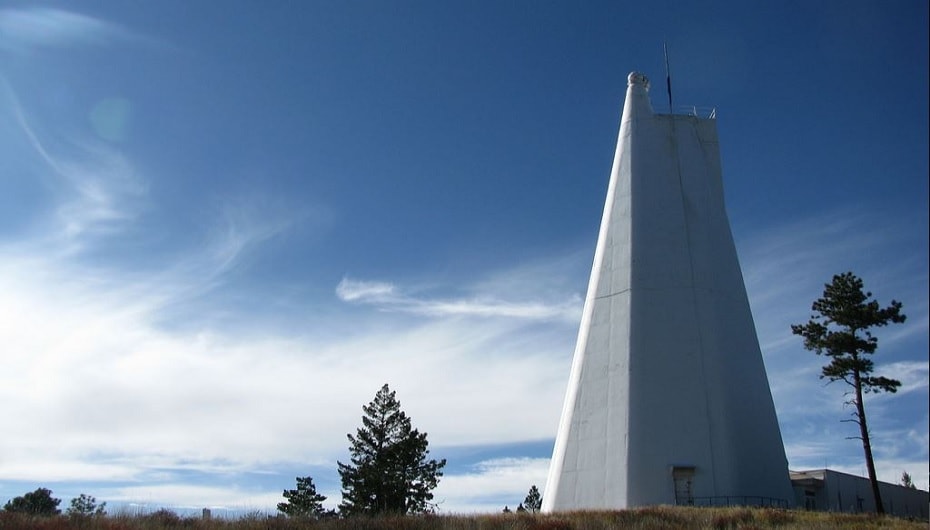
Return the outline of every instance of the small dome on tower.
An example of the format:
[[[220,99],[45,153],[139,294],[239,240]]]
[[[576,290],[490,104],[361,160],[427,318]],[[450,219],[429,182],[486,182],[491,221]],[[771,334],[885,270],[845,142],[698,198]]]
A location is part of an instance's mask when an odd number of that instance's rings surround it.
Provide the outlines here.
[[[649,80],[647,76],[639,72],[633,71],[628,76],[628,85],[631,86],[635,85],[639,85],[643,86],[648,89],[649,87]]]

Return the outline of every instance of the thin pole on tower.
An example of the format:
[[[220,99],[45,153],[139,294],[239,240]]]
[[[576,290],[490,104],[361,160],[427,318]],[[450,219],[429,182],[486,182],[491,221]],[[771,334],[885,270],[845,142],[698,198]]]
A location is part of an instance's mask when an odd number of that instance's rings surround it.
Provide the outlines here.
[[[664,54],[666,71],[667,81],[667,88],[669,107],[669,113],[672,114],[673,112],[672,99],[671,82],[668,51],[667,40],[664,44]]]

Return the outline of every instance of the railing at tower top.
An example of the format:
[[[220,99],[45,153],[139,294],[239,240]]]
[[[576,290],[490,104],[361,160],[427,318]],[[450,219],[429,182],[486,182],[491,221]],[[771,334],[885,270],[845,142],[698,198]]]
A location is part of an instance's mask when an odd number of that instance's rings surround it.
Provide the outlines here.
[[[707,107],[688,105],[679,105],[674,108],[673,115],[684,115],[691,116],[703,119],[716,119],[716,107]]]
[[[788,501],[783,499],[759,496],[707,496],[705,497],[693,497],[679,500],[676,504],[681,505],[711,507],[738,506],[750,506],[763,507],[788,508]]]

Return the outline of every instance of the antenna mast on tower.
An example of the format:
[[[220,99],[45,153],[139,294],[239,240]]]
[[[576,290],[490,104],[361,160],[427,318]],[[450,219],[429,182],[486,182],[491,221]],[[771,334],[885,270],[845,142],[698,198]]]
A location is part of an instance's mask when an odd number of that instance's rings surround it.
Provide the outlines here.
[[[664,44],[664,54],[666,71],[667,81],[667,88],[669,107],[669,113],[672,114],[673,112],[672,99],[671,85],[670,72],[668,52],[667,41]]]

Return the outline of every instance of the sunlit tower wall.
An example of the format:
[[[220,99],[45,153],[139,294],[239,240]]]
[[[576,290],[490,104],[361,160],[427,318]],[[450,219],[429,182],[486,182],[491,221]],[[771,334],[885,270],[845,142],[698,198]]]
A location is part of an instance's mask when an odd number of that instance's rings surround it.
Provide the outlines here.
[[[654,114],[650,103],[648,78],[636,72],[630,74],[612,171],[566,395],[544,497],[543,510],[612,509],[661,504],[792,504],[793,497],[782,439],[724,203],[716,119],[689,114]]]

